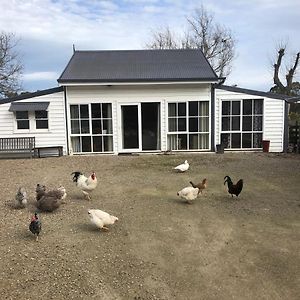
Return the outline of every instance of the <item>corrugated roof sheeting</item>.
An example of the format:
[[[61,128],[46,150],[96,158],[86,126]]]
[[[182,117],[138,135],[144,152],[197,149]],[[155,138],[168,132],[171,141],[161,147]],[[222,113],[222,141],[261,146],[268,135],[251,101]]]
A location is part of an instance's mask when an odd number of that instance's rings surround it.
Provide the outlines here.
[[[150,80],[164,81],[169,80],[215,80],[219,79],[200,50],[190,49],[182,49],[180,50],[141,50],[97,51],[76,51],[58,81],[62,83],[64,82],[81,81],[118,82]]]
[[[18,111],[34,111],[43,110],[47,110],[48,107],[50,102],[12,102],[10,106],[9,111],[13,112]]]

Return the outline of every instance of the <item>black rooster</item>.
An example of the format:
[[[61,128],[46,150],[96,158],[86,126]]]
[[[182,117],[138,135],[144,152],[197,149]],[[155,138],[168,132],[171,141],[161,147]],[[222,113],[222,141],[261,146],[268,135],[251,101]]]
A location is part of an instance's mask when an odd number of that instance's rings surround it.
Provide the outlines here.
[[[225,176],[224,179],[224,185],[225,185],[227,181],[228,188],[228,192],[232,195],[233,198],[233,194],[237,196],[238,198],[238,196],[241,192],[243,188],[243,179],[241,179],[235,184],[234,184],[229,176]]]
[[[38,237],[41,231],[41,221],[40,221],[38,216],[36,212],[34,216],[32,216],[30,226],[29,224],[29,229],[35,236],[36,234],[36,241],[38,241]]]

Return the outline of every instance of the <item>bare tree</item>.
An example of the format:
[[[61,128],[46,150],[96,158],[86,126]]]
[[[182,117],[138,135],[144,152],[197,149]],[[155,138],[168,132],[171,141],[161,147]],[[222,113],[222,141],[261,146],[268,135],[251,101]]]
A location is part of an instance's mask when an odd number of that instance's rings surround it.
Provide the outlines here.
[[[18,41],[13,33],[0,32],[0,98],[15,96],[20,89],[19,77],[21,74],[23,67],[19,59],[19,55],[16,48]]]
[[[201,49],[215,71],[220,77],[227,76],[230,74],[233,60],[235,56],[235,44],[236,42],[230,29],[215,22],[214,16],[207,11],[202,5],[199,9],[196,9],[193,15],[187,19],[188,27],[188,31],[182,34],[172,33],[169,27],[161,28],[153,32],[150,41],[146,45],[147,48],[154,49],[181,49],[179,48],[188,49]]]
[[[280,78],[280,71],[282,67],[282,61],[285,54],[287,45],[280,45],[278,51],[277,58],[273,65],[274,72],[273,75],[274,86],[269,90],[272,92],[289,95],[292,96],[299,95],[300,93],[300,83],[294,81],[294,76],[296,75],[297,69],[299,65],[300,56],[300,52],[297,53],[294,58],[292,65],[286,68],[286,73],[285,77],[286,81],[286,84],[283,84]]]

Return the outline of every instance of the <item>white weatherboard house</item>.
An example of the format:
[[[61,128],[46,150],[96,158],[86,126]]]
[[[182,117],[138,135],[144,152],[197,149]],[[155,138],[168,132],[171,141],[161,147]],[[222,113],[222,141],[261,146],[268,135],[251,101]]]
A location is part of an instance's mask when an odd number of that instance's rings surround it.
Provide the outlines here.
[[[270,152],[283,152],[287,146],[287,103],[284,96],[222,85],[224,80],[217,76],[200,50],[131,50],[127,51],[75,51],[68,64],[58,80],[59,87],[18,96],[0,101],[0,138],[13,137],[35,137],[35,147],[62,146],[64,154],[80,154],[103,153],[114,154],[140,152],[185,151],[215,151],[216,145],[223,144],[226,150],[262,150],[262,140],[270,140]]]

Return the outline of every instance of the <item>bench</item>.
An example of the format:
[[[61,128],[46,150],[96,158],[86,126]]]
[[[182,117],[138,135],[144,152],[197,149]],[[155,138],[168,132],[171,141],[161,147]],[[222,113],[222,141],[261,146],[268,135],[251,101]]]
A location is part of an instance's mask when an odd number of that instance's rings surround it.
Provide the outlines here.
[[[42,158],[40,157],[57,156],[62,156],[63,154],[63,146],[47,146],[43,147],[35,147],[34,152],[35,157]]]
[[[13,138],[0,138],[0,156],[3,157],[31,157],[31,159],[34,155],[35,141],[35,137],[15,137]]]

